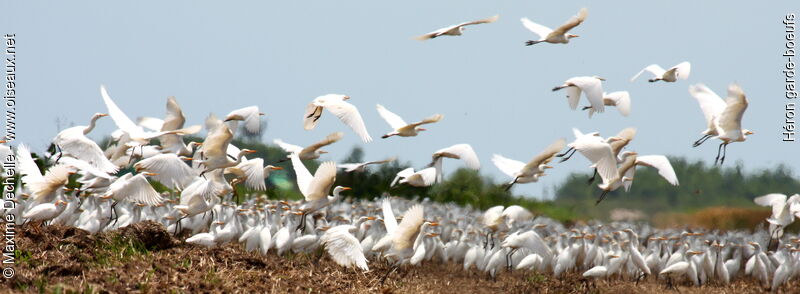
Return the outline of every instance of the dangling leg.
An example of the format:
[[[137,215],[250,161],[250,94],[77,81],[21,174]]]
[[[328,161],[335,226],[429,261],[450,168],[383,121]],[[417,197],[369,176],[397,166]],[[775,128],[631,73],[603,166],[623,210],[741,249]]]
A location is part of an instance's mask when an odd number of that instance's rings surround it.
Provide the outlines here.
[[[557,157],[562,157],[564,156],[571,151],[572,151],[575,149],[572,147],[571,146],[568,150],[563,153],[555,155]]]
[[[564,157],[558,162],[563,162],[569,160],[577,151],[577,149],[571,148],[571,153],[565,157]]]
[[[720,165],[722,165],[725,159],[727,151],[727,145],[729,144],[724,144],[722,152],[722,156],[720,160]]]
[[[505,191],[509,191],[512,186],[516,183],[519,178],[520,177],[515,177],[513,181],[508,184],[505,189]]]
[[[718,147],[718,151],[717,155],[715,159],[715,165],[717,165],[719,161],[723,146],[726,143],[722,142]]]
[[[692,146],[694,147],[698,147],[711,137],[713,137],[710,135],[704,135],[704,136],[694,142]]]
[[[595,204],[596,207],[600,202],[604,200],[609,192],[609,190],[604,190],[599,197]]]
[[[63,153],[63,149],[58,145],[56,144],[55,146],[58,152],[58,155],[55,161],[56,164],[58,164],[58,163],[61,158]]]
[[[591,185],[595,179],[598,174],[597,168],[594,168],[594,171],[592,177],[588,180],[588,184]]]

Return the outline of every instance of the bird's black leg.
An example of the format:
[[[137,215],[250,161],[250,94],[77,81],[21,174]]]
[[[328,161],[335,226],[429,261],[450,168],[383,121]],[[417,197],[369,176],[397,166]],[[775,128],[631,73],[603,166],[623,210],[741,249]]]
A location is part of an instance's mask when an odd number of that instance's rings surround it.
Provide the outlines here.
[[[110,220],[110,222],[113,218],[114,222],[112,225],[115,225],[118,219],[118,213],[116,218],[114,218],[114,216],[116,213],[115,206],[116,206],[118,202],[117,203],[116,201],[112,203],[110,207],[111,209]]]
[[[570,147],[571,153],[565,157],[561,157],[563,158],[558,162],[563,162],[568,160],[578,151],[575,149]]]
[[[303,230],[304,232],[305,226],[306,212],[303,212],[301,216],[301,221],[296,228],[296,230],[299,230],[302,235]]]
[[[572,147],[571,146],[568,150],[563,153],[555,155],[557,157],[562,157],[564,156],[571,151],[575,149]]]
[[[179,228],[181,227],[181,222],[185,217],[186,216],[182,216],[180,217],[179,217],[176,223],[176,227],[174,235],[176,236],[179,234],[177,233],[181,231]]]
[[[512,186],[516,183],[519,178],[518,176],[516,177],[515,177],[513,181],[506,186],[505,191],[509,191]]]
[[[382,278],[380,284],[383,285],[385,281],[392,272],[396,271],[399,267],[399,265],[395,264],[397,265],[392,266],[386,273]]]
[[[722,153],[722,157],[720,159],[720,165],[722,165],[725,159],[727,151],[727,145],[729,144],[724,144],[722,149],[723,149]]]
[[[724,142],[720,144],[718,148],[718,152],[716,157],[715,160],[715,165],[717,165],[719,161],[723,146],[725,144]]]
[[[597,168],[595,168],[592,176],[588,181],[588,184],[592,184],[598,174]]]
[[[704,143],[707,139],[711,137],[710,135],[704,135],[704,136],[694,142],[692,146],[695,147],[697,147]]]
[[[57,148],[58,154],[57,159],[56,157],[55,163],[58,164],[58,163],[61,158],[63,153],[63,149],[58,145],[56,143],[55,147]]]
[[[604,190],[599,197],[595,204],[596,207],[600,202],[604,200],[609,192],[608,190]]]

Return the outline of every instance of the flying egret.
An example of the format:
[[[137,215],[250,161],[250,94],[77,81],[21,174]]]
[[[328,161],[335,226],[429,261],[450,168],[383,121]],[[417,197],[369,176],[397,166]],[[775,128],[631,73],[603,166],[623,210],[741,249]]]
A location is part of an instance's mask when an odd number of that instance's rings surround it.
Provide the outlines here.
[[[444,116],[440,114],[435,114],[418,122],[410,124],[406,123],[401,117],[385,108],[384,106],[377,104],[376,108],[379,114],[394,130],[382,136],[383,139],[393,136],[409,137],[413,136],[417,136],[420,131],[426,131],[426,129],[421,127],[421,125],[433,123],[440,121]]]
[[[766,220],[769,224],[770,242],[767,247],[769,248],[772,243],[783,236],[783,229],[787,226],[794,222],[795,217],[800,217],[800,194],[795,194],[790,197],[784,194],[775,193],[765,195],[754,198],[755,204],[772,208],[772,215]]]
[[[691,64],[688,62],[683,62],[674,66],[667,70],[663,69],[663,68],[656,64],[652,64],[646,67],[630,79],[631,83],[642,74],[646,71],[651,73],[654,77],[648,80],[650,82],[655,82],[661,80],[667,82],[675,82],[679,79],[686,80],[689,76],[691,68]]]
[[[603,104],[606,106],[612,106],[616,107],[620,114],[627,117],[630,113],[631,105],[630,96],[629,92],[625,91],[618,91],[614,92],[608,93],[603,92]],[[590,106],[586,106],[581,109],[584,110],[589,110],[588,114],[590,119],[596,110]]]
[[[336,163],[331,161],[325,162],[321,164],[313,176],[312,176],[295,152],[291,156],[292,165],[296,175],[297,185],[302,194],[304,195],[306,202],[302,209],[302,214],[301,221],[297,228],[302,232],[305,227],[305,219],[307,214],[315,212],[330,205],[339,199],[341,192],[352,189],[347,187],[338,186],[334,188],[332,197],[327,195],[333,186],[336,178]]]
[[[719,138],[722,142],[718,148],[717,156],[715,159],[715,165],[719,162],[720,166],[724,161],[726,153],[727,145],[734,142],[744,142],[748,135],[754,134],[752,131],[740,128],[743,115],[749,104],[742,89],[736,84],[729,85],[728,90],[728,98],[724,101],[717,95],[703,84],[697,84],[689,87],[689,91],[692,96],[697,99],[699,103],[706,120],[707,129],[702,132],[703,136],[692,145],[696,148],[710,138]]]
[[[63,194],[63,189],[68,183],[69,175],[73,174],[65,164],[59,164],[51,167],[42,174],[38,166],[33,159],[27,145],[21,144],[17,149],[17,154],[16,158],[19,165],[18,171],[21,176],[21,180],[32,194],[33,200],[32,204],[40,204],[55,202],[59,194]]]
[[[103,151],[97,144],[97,143],[85,136],[95,128],[96,120],[109,114],[95,113],[92,117],[88,126],[77,126],[65,129],[58,133],[52,142],[60,151],[59,158],[63,155],[69,155],[78,159],[88,162],[97,168],[108,173],[115,173],[118,169],[105,155]]]
[[[225,118],[223,122],[230,122],[232,131],[235,133],[238,128],[238,121],[244,121],[244,128],[246,132],[252,134],[256,134],[260,133],[261,129],[261,124],[260,117],[264,115],[264,113],[259,111],[258,106],[250,106],[231,111]]]
[[[154,131],[161,131],[166,132],[184,129],[186,119],[175,97],[171,96],[167,98],[166,109],[166,115],[164,119],[148,117],[142,117],[137,120],[139,125]],[[201,145],[201,143],[195,142],[185,143],[181,134],[163,134],[159,140],[161,148],[161,152],[166,153],[174,153],[180,156],[192,156],[194,147]],[[200,132],[201,126],[197,125],[187,128],[190,133]]]
[[[279,139],[274,139],[274,143],[290,154],[296,152],[301,160],[310,160],[319,158],[323,154],[329,153],[326,151],[320,149],[324,147],[332,144],[338,141],[343,137],[344,133],[340,132],[335,132],[327,136],[322,140],[304,148],[303,147],[287,143]],[[286,158],[280,161],[290,160],[291,155],[287,155]]]
[[[442,166],[444,158],[460,159],[465,163],[467,167],[474,170],[478,170],[480,167],[480,162],[477,155],[471,145],[467,144],[458,144],[440,149],[433,153],[431,163],[428,165],[436,168],[436,182],[442,182],[443,170]]]
[[[349,127],[366,143],[373,141],[367,130],[363,120],[357,108],[346,101],[351,97],[345,95],[335,94],[327,94],[314,99],[306,108],[304,116],[304,130],[310,130],[315,128],[322,114],[323,109],[326,109],[340,119],[343,123]]]
[[[488,23],[493,23],[499,19],[499,14],[488,18],[472,21],[465,22],[439,29],[429,33],[416,37],[415,39],[422,41],[439,37],[444,35],[453,36],[458,36],[462,35],[463,31],[465,30],[465,26],[472,25]]]
[[[588,15],[588,9],[582,8],[577,15],[573,16],[565,23],[554,30],[539,24],[533,22],[527,18],[521,18],[523,26],[534,33],[539,36],[539,40],[529,40],[524,43],[528,46],[543,42],[555,44],[562,43],[560,44],[565,44],[569,42],[571,38],[580,37],[577,35],[571,34],[567,34],[568,31],[579,25],[585,20]]]
[[[567,80],[561,85],[553,88],[552,91],[557,91],[564,88],[567,88],[567,97],[570,108],[574,110],[577,108],[581,94],[584,91],[587,99],[593,112],[601,113],[604,112],[604,107],[602,83],[606,79],[595,76],[582,76],[580,77],[574,77]]]
[[[437,171],[435,167],[429,167],[415,172],[414,168],[410,167],[397,173],[397,174],[391,183],[389,187],[393,187],[398,184],[407,184],[411,186],[418,187],[425,187],[433,185],[436,181],[437,177]]]
[[[547,147],[539,154],[526,163],[506,158],[498,154],[494,154],[492,160],[496,167],[509,176],[514,179],[507,185],[506,190],[508,190],[516,183],[528,183],[538,181],[538,178],[545,175],[545,169],[552,168],[551,166],[547,165],[562,148],[567,144],[563,138],[556,141]]]
[[[334,261],[341,266],[350,267],[355,266],[365,271],[369,270],[366,257],[364,255],[359,240],[353,234],[358,228],[352,225],[340,225],[329,229],[320,238],[320,244],[324,245],[325,249]]]
[[[372,161],[360,163],[346,163],[338,164],[338,167],[345,169],[345,172],[364,172],[368,165],[372,165],[389,163],[395,161],[397,157],[391,157],[386,159],[377,161]]]

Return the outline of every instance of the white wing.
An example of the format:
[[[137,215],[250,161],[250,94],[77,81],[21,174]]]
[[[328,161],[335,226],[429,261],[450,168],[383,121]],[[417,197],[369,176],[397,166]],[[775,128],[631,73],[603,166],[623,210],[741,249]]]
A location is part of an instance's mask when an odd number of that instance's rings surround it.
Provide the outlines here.
[[[137,170],[143,170],[157,174],[151,177],[171,189],[182,189],[189,185],[197,175],[195,171],[175,154],[171,153],[169,154],[161,154],[147,158],[138,162],[134,165]]]
[[[315,173],[313,178],[311,181],[307,190],[308,194],[305,195],[307,201],[311,201],[327,197],[329,192],[335,181],[337,168],[335,162],[329,161],[321,164]]]
[[[245,130],[250,133],[258,133],[260,130],[260,112],[258,106],[250,106],[231,111],[227,116],[239,115],[244,118],[244,122]]]
[[[640,76],[640,75],[646,71],[651,73],[652,74],[656,77],[662,77],[666,70],[656,64],[651,64],[643,69],[630,79],[631,83],[632,82]]]
[[[138,119],[138,125],[151,130],[152,131],[160,131],[162,127],[164,124],[164,120],[158,118],[148,117],[141,117],[139,118]]]
[[[353,227],[350,225],[342,225],[329,229],[320,239],[320,243],[325,245],[325,249],[334,261],[341,266],[350,267],[354,265],[359,268],[365,271],[369,270],[367,265],[367,261],[363,253],[359,240],[352,235],[348,229]]]
[[[299,189],[303,195],[307,195],[310,186],[312,181],[313,177],[305,166],[299,158],[299,154],[293,152],[290,156],[292,164],[294,170],[296,175],[297,185]]]
[[[273,142],[281,148],[290,153],[299,153],[302,149],[303,151],[303,147],[296,145],[290,144],[285,142],[280,139],[274,139]]]
[[[387,234],[392,234],[398,228],[398,224],[392,209],[390,200],[388,198],[384,198],[382,205],[382,209],[384,217],[384,225],[387,231]]]
[[[409,167],[397,173],[390,186],[391,187],[397,184],[398,181],[403,178],[407,178],[414,174],[415,174],[414,169],[415,168]]]
[[[400,249],[410,248],[412,244],[414,235],[418,232],[419,228],[424,222],[424,209],[422,205],[416,204],[406,211],[393,236],[393,247]]]
[[[659,175],[660,175],[671,184],[675,186],[679,185],[679,182],[674,170],[667,157],[662,155],[648,155],[644,156],[636,156],[636,165],[643,165],[652,167],[658,170]]]
[[[524,27],[536,34],[541,38],[539,39],[545,39],[553,30],[547,27],[533,22],[527,18],[522,17],[521,21]]]
[[[82,160],[70,157],[64,156],[60,158],[59,163],[64,165],[73,167],[81,172],[90,174],[96,177],[99,177],[107,179],[112,179],[113,177],[107,173],[101,170]]]
[[[595,163],[598,173],[604,180],[608,180],[610,182],[619,177],[616,160],[609,144],[602,142],[595,141],[590,138],[577,140],[573,143],[575,148],[583,155],[593,163]]]
[[[117,126],[125,132],[134,135],[138,135],[142,132],[141,128],[134,123],[114,102],[109,95],[104,85],[101,85],[100,89],[102,98],[107,107],[109,116],[110,116]]]
[[[343,100],[329,99],[325,101],[325,102],[323,107],[339,118],[342,122],[348,126],[361,138],[364,143],[373,141],[368,132],[361,116],[356,107],[349,103]]]
[[[716,94],[703,84],[689,85],[689,92],[698,102],[708,125],[712,125],[714,118],[720,115],[726,107],[726,103]]]
[[[675,70],[675,74],[678,79],[686,80],[689,77],[691,69],[691,64],[688,62],[683,62],[673,67]]]
[[[573,78],[568,81],[580,88],[585,94],[592,107],[595,112],[601,113],[604,111],[603,94],[602,85],[601,80],[594,77],[576,77],[578,78]],[[569,101],[572,103],[572,100]]]
[[[105,155],[102,149],[93,141],[83,135],[80,129],[72,128],[61,132],[54,140],[53,143],[59,146],[63,153],[87,162],[104,172],[111,173],[117,172],[117,168]]]
[[[511,177],[515,177],[518,172],[525,166],[525,163],[515,160],[504,157],[498,154],[493,154],[492,161],[497,168],[507,175]]]
[[[565,23],[554,30],[553,32],[560,35],[564,35],[566,32],[579,25],[585,20],[588,15],[588,9],[582,8],[577,15],[572,17]]]
[[[22,180],[26,185],[30,185],[34,183],[39,183],[44,181],[44,178],[38,166],[33,159],[29,150],[27,146],[21,143],[17,148],[17,159],[19,166],[19,172],[22,176]]]
[[[436,182],[437,178],[437,173],[438,175],[436,168],[432,167],[431,167],[419,171],[413,175],[411,176],[414,177],[419,177],[422,181],[424,186],[428,186],[432,185]]]
[[[154,190],[143,174],[139,174],[132,177],[126,181],[125,185],[115,192],[122,195],[128,195],[124,198],[129,201],[143,203],[150,206],[155,206],[160,204],[163,200],[159,193]]]
[[[728,89],[728,97],[726,101],[726,106],[719,118],[719,126],[726,132],[741,132],[741,122],[743,115],[749,104],[742,89],[737,84],[731,84]]]
[[[580,99],[581,91],[582,90],[578,87],[567,87],[566,90],[569,106],[573,110],[577,109],[578,104]]]
[[[376,107],[379,114],[394,130],[399,129],[408,125],[401,117],[394,113],[393,113],[381,105],[377,103]]]
[[[787,200],[787,196],[783,194],[775,193],[765,195],[754,198],[754,201],[757,205],[770,207],[775,206],[783,206]]]
[[[264,163],[262,158],[255,158],[246,161],[237,166],[246,175],[246,179],[245,183],[249,188],[261,191],[267,190],[264,179]]]
[[[628,116],[630,113],[631,107],[630,94],[626,91],[618,91],[610,93],[604,95],[604,100],[610,100],[613,104],[623,116]],[[606,105],[610,105],[607,102]]]
[[[480,168],[480,163],[476,153],[473,149],[469,144],[457,144],[452,146],[444,148],[439,150],[434,153],[434,159],[435,159],[441,156],[460,159],[464,161],[467,166],[472,169],[476,170]]]
[[[364,166],[366,164],[360,163],[341,163],[337,165],[339,169],[340,168],[345,169],[345,172],[352,172],[359,168],[360,167]]]

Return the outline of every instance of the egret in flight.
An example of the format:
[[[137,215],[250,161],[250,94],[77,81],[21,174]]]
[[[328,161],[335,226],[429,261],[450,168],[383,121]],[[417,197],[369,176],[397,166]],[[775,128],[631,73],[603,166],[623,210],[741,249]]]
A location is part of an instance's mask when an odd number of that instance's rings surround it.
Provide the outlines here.
[[[443,28],[437,30],[414,38],[421,41],[422,41],[439,37],[444,35],[453,36],[458,36],[462,35],[465,26],[472,25],[488,23],[493,23],[499,19],[499,14],[488,18],[466,22],[450,26]]]
[[[539,36],[539,40],[532,40],[526,41],[526,45],[529,46],[539,43],[544,42],[555,44],[565,44],[569,42],[571,38],[580,37],[577,35],[571,34],[567,34],[568,31],[579,25],[585,20],[588,15],[588,9],[582,8],[577,15],[573,16],[565,23],[554,30],[542,25],[533,22],[527,18],[523,18],[521,19],[523,26],[534,33]]]

